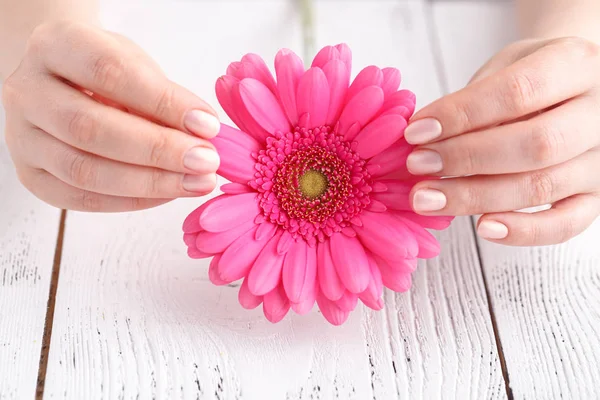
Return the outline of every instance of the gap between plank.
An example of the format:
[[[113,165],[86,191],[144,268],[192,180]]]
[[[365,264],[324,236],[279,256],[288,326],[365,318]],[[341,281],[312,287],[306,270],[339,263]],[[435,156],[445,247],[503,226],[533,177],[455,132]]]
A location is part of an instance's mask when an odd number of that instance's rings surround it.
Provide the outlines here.
[[[56,298],[62,254],[66,215],[66,210],[61,210],[61,214],[53,264],[46,315],[39,362],[37,382],[36,393],[36,400],[42,400],[43,398],[48,361],[48,357],[50,348],[54,315]]]
[[[500,338],[496,319],[493,308],[489,289],[481,255],[481,251],[477,237],[474,217],[470,217],[471,223],[472,236],[475,243],[478,260],[480,266],[485,293],[491,322],[500,363],[505,386],[506,393],[508,400],[513,400],[514,398],[511,387],[506,363]],[[439,39],[439,34],[435,25],[433,14],[433,5],[431,1],[422,6],[426,8],[425,17],[427,26],[430,37],[432,51],[439,84],[443,92],[447,94],[449,90],[448,84],[444,73],[445,69],[441,54],[441,49]]]

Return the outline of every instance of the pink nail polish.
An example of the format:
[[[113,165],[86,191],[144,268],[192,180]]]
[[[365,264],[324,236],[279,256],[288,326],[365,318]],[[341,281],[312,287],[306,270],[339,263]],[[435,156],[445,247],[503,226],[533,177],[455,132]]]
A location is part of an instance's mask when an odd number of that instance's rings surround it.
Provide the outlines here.
[[[182,185],[185,190],[191,192],[202,194],[206,194],[211,192],[215,188],[216,184],[216,174],[208,174],[206,175],[185,175],[183,179]]]
[[[413,207],[415,211],[425,212],[438,211],[442,209],[446,206],[447,200],[445,195],[441,191],[433,189],[423,189],[416,191],[413,197]]]
[[[187,152],[184,156],[183,163],[185,167],[200,174],[215,173],[219,167],[220,161],[217,152],[209,148],[203,147],[194,147]]]
[[[426,149],[421,149],[413,152],[408,156],[406,165],[410,173],[417,175],[422,175],[431,174],[439,172],[443,169],[443,163],[440,154],[435,151]]]
[[[411,144],[424,144],[442,135],[442,128],[441,124],[437,119],[431,118],[425,118],[413,122],[405,129],[404,136],[407,142]]]
[[[508,235],[508,230],[507,226],[499,222],[491,220],[483,220],[477,228],[477,234],[486,239],[495,239],[497,240],[506,238]]]
[[[185,115],[184,124],[187,129],[198,136],[210,139],[216,136],[220,130],[220,123],[218,119],[211,114],[201,110],[191,110]]]

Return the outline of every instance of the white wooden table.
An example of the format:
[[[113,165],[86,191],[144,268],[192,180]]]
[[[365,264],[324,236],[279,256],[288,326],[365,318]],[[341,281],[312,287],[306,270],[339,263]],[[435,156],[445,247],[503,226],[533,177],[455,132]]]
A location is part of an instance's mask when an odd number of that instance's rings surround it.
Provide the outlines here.
[[[0,399],[152,399],[391,399],[600,398],[600,224],[565,245],[541,248],[506,248],[477,240],[470,218],[458,218],[449,230],[440,234],[443,255],[420,265],[410,292],[402,294],[385,293],[386,309],[378,313],[360,307],[343,327],[330,327],[316,311],[304,318],[291,315],[275,326],[264,320],[259,309],[248,313],[237,304],[237,288],[212,286],[207,280],[206,263],[188,259],[181,239],[180,224],[200,200],[182,200],[148,211],[126,214],[98,215],[69,212],[65,215],[35,199],[18,184],[4,144],[0,146]],[[314,32],[318,46],[345,41],[352,47],[357,68],[371,63],[401,68],[404,86],[417,93],[419,106],[460,87],[483,61],[515,36],[509,2],[386,0],[318,0]],[[302,33],[298,10],[292,1],[113,1],[102,6],[106,26],[130,36],[150,53],[174,79],[216,104],[212,85],[229,62],[252,50],[271,60],[281,46],[301,52]]]

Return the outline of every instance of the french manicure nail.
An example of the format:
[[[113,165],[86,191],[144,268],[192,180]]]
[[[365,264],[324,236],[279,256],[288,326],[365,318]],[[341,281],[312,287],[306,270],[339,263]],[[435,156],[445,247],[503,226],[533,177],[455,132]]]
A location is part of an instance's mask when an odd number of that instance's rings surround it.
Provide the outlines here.
[[[187,113],[184,120],[184,124],[187,129],[198,136],[206,138],[212,138],[216,136],[220,130],[220,121],[213,115],[201,110],[192,110]]]
[[[443,168],[443,164],[442,159],[439,153],[435,151],[426,149],[421,149],[413,152],[408,156],[406,164],[409,172],[415,175],[425,175],[440,172]]]
[[[187,151],[187,152],[184,156],[183,163],[186,168],[201,174],[214,173],[219,168],[220,160],[217,152],[209,148],[203,147],[194,147]]]
[[[411,123],[405,128],[404,136],[407,142],[411,144],[424,144],[438,137],[442,134],[442,128],[441,124],[437,119],[431,118],[424,118]]]
[[[499,222],[491,220],[485,220],[480,223],[477,229],[477,233],[482,237],[486,239],[502,239],[506,238],[508,234],[508,230],[507,226]]]
[[[216,174],[198,175],[188,175],[190,174],[184,176],[182,184],[184,189],[187,191],[192,192],[205,194],[211,192],[215,188],[216,184]]]
[[[413,208],[417,211],[425,212],[438,211],[442,209],[446,206],[447,200],[445,195],[441,191],[432,189],[422,189],[417,191],[416,191],[413,197]]]

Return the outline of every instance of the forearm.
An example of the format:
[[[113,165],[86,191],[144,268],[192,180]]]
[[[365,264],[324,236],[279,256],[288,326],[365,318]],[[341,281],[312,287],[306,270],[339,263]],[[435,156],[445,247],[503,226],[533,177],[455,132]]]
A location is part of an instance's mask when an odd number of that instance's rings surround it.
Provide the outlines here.
[[[97,0],[0,0],[0,82],[10,75],[18,65],[25,51],[27,40],[33,30],[40,24],[47,21],[70,19],[95,23],[97,16]]]
[[[529,38],[549,38],[571,36],[579,36],[600,43],[600,0],[517,0],[517,10],[520,29],[523,36]]]

